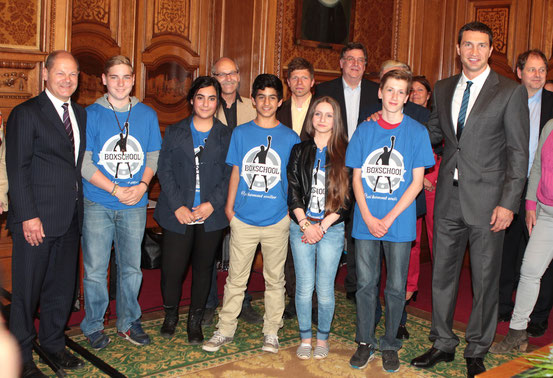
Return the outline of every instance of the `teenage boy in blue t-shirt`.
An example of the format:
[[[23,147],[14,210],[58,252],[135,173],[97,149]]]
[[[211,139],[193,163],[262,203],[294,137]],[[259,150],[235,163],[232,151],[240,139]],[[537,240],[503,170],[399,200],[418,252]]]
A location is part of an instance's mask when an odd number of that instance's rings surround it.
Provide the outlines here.
[[[379,347],[382,352],[382,363],[385,371],[394,372],[399,370],[399,361],[397,353],[403,343],[396,336],[404,305],[411,244],[416,235],[416,212],[414,200],[422,188],[425,168],[433,167],[434,161],[429,136],[424,126],[403,114],[403,106],[407,102],[411,84],[411,75],[403,71],[393,70],[384,75],[380,83],[379,96],[382,100],[382,117],[377,121],[363,122],[356,130],[349,144],[346,155],[346,165],[354,169],[352,184],[356,200],[352,235],[356,240],[356,259],[358,283],[356,295],[357,307],[357,331],[356,337],[359,347],[350,360],[350,365],[361,370],[372,360],[377,343],[375,335],[375,309],[381,270],[381,247],[383,247],[387,270],[387,278],[385,291],[386,311],[386,334],[381,337]]]
[[[84,215],[82,236],[83,263],[85,272],[83,282],[85,305],[85,316],[80,326],[93,349],[100,350],[107,346],[111,339],[104,333],[104,316],[109,300],[106,283],[108,267],[113,243],[117,267],[117,284],[116,307],[118,335],[136,345],[147,345],[151,340],[141,327],[141,309],[137,299],[142,281],[141,262],[141,244],[146,223],[147,191],[150,182],[156,171],[158,157],[161,146],[161,136],[156,112],[130,95],[135,79],[132,65],[127,57],[119,55],[111,58],[106,62],[102,80],[108,92],[87,108],[87,141],[82,170],[84,197]]]
[[[284,309],[284,264],[286,259],[290,219],[288,215],[287,200],[287,183],[286,170],[291,148],[301,141],[294,131],[280,123],[276,118],[276,111],[282,102],[283,88],[280,79],[270,74],[261,74],[254,81],[252,91],[252,101],[258,114],[254,120],[239,126],[233,131],[226,162],[233,167],[230,179],[228,197],[225,211],[230,222],[230,256],[228,276],[224,291],[223,306],[219,314],[218,329],[209,341],[204,344],[203,349],[210,352],[215,352],[223,345],[232,341],[237,325],[237,318],[241,310],[245,291],[257,245],[261,243],[263,258],[263,273],[265,281],[265,311],[263,331],[264,339],[262,350],[277,353],[279,347],[277,334],[282,325],[282,316]]]

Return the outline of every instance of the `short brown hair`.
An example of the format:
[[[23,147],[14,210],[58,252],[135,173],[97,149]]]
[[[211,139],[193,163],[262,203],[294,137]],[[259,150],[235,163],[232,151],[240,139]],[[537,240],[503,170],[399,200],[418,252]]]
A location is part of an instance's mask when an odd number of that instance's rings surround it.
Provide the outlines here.
[[[407,94],[409,93],[412,85],[412,75],[409,73],[403,70],[396,69],[388,72],[382,77],[380,84],[380,88],[381,90],[389,79],[403,80],[407,82],[408,83],[407,90]]]
[[[517,59],[516,65],[516,69],[520,69],[522,71],[526,65],[527,61],[530,56],[535,56],[541,58],[545,64],[546,69],[547,71],[548,66],[548,62],[546,57],[545,55],[541,50],[537,49],[533,49],[524,52],[519,55]]]
[[[300,70],[308,70],[310,74],[312,79],[313,79],[314,75],[314,69],[312,64],[306,59],[302,57],[295,57],[288,65],[288,77],[290,77],[293,71]]]
[[[134,73],[133,67],[129,58],[125,56],[121,55],[117,55],[112,57],[107,60],[104,66],[104,74],[107,75],[109,71],[110,68],[116,65],[123,64],[128,66],[131,68],[131,72]]]

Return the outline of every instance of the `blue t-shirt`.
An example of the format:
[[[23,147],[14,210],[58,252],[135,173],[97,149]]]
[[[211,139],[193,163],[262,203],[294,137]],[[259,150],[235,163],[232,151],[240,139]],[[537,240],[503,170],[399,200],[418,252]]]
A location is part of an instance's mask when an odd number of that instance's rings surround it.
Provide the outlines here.
[[[148,106],[141,103],[132,106],[131,113],[127,124],[128,111],[124,112],[116,112],[119,125],[111,108],[107,108],[95,102],[87,108],[86,151],[91,151],[94,165],[111,181],[122,187],[138,185],[142,179],[147,153],[160,150],[161,146],[161,136],[156,112]],[[83,179],[84,196],[91,201],[98,203],[110,209],[116,210],[147,206],[148,199],[146,193],[136,205],[130,206],[122,204],[115,196]]]
[[[325,200],[326,196],[325,183],[325,168],[327,147],[323,147],[323,151],[317,148],[316,151],[312,176],[312,183],[309,203],[307,207],[306,216],[315,219],[323,219],[325,214]]]
[[[346,154],[346,166],[353,168],[360,168],[363,187],[367,205],[372,215],[379,219],[383,218],[397,203],[412,182],[412,169],[420,167],[430,168],[434,165],[433,155],[428,133],[425,127],[404,114],[402,122],[396,127],[392,129],[385,129],[376,122],[367,120],[358,126],[348,146]],[[414,240],[416,236],[416,213],[415,200],[412,204],[398,216],[386,234],[381,238],[377,238],[371,234],[362,217],[357,202],[355,206],[352,236],[357,239],[378,240],[397,242],[406,242]]]
[[[226,160],[227,165],[239,166],[240,178],[234,205],[235,216],[240,220],[248,224],[258,226],[267,226],[275,224],[287,215],[287,178],[286,169],[292,147],[300,141],[298,135],[291,129],[280,123],[274,128],[262,128],[251,121],[234,128]]]
[[[193,207],[199,206],[201,204],[200,195],[200,181],[199,168],[201,159],[201,155],[204,149],[210,130],[206,132],[201,132],[196,129],[192,120],[190,124],[194,148],[195,159],[196,177],[196,186]]]

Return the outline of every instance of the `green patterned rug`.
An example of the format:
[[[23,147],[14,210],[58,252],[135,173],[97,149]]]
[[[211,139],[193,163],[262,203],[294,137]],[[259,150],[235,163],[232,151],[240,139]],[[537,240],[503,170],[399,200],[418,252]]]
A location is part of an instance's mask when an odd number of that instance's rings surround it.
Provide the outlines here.
[[[160,337],[159,332],[163,319],[144,321],[142,326],[152,339],[151,345],[141,347],[135,346],[117,336],[114,328],[105,330],[112,342],[104,350],[97,352],[90,349],[83,335],[73,336],[73,340],[91,351],[128,377],[172,377],[190,374],[206,376],[221,376],[222,373],[210,374],[210,369],[223,370],[226,376],[288,376],[295,373],[294,365],[300,362],[295,356],[295,348],[299,344],[297,320],[286,320],[284,326],[279,333],[281,351],[278,355],[262,352],[262,325],[253,325],[240,321],[234,342],[221,348],[218,353],[208,353],[203,351],[200,346],[191,346],[186,343],[185,315],[181,314],[181,320],[178,326],[176,335],[170,340]],[[326,365],[318,365],[322,373],[307,369],[306,374],[314,376],[337,375],[352,376],[365,375],[366,371],[357,371],[348,367],[348,359],[355,350],[355,305],[346,299],[344,293],[336,291],[336,311],[330,338],[332,355],[333,351],[342,351],[336,354],[334,361],[330,359],[324,360]],[[446,364],[440,363],[430,370],[417,369],[408,365],[411,359],[425,352],[432,344],[427,340],[431,322],[409,315],[408,326],[411,337],[407,340],[399,354],[401,365],[400,375],[435,377],[466,377],[465,363],[462,352],[466,344],[462,332],[455,332],[461,340],[454,362]],[[70,376],[95,377],[106,376],[91,364],[87,362],[85,368],[68,372]],[[517,356],[500,356],[488,354],[485,361],[488,370],[512,359]],[[243,370],[232,374],[230,370],[238,368],[244,369],[252,365],[254,360],[257,367],[266,368],[263,374],[245,374]],[[263,312],[263,300],[257,300],[252,303],[258,311]],[[204,328],[204,337],[211,337],[215,327]],[[38,363],[38,357],[36,361],[45,374],[53,375],[44,364]],[[383,333],[383,320],[377,328],[377,336]],[[303,361],[302,369],[309,366]],[[323,369],[335,369],[330,372]],[[227,364],[229,371],[224,371]],[[377,358],[381,355],[377,351]]]

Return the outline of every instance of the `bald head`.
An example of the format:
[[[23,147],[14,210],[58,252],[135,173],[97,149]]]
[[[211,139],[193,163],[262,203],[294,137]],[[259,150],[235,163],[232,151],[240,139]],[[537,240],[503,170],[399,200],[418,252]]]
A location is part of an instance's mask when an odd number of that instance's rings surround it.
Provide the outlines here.
[[[235,95],[238,90],[240,81],[240,76],[239,69],[235,61],[227,57],[222,57],[216,61],[212,68],[212,74],[219,82],[221,86],[223,97],[229,104],[229,99],[234,102]]]

